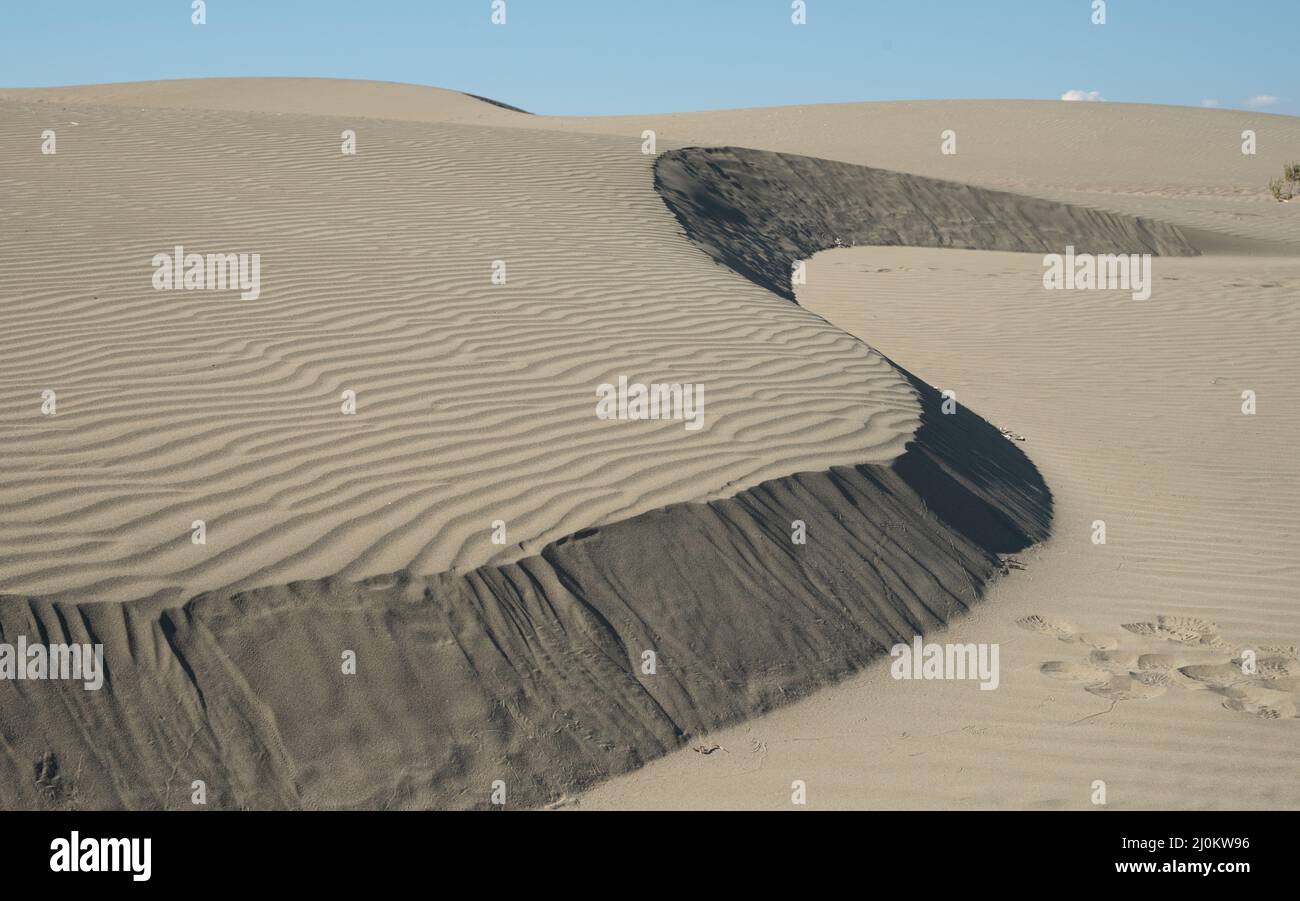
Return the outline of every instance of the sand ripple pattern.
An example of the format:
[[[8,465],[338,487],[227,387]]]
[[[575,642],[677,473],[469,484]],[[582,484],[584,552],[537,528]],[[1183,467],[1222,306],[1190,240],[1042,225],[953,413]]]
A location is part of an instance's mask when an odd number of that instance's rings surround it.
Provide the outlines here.
[[[0,592],[104,601],[341,575],[355,579],[406,569],[426,574],[521,558],[560,536],[676,502],[722,497],[784,474],[894,459],[916,429],[918,408],[913,391],[884,359],[856,339],[714,264],[684,239],[653,189],[652,163],[634,139],[508,128],[304,115],[0,102],[5,262],[0,294]],[[621,376],[644,382],[696,382],[706,385],[706,428],[687,433],[680,422],[602,422],[595,418],[595,386]],[[150,258],[179,244],[195,252],[258,252],[262,260],[262,298],[243,302],[235,292],[152,290]],[[38,153],[44,128],[58,131],[57,156]],[[357,129],[359,155],[343,156],[339,135]],[[58,415],[41,416],[41,391],[57,391]],[[207,545],[193,545],[189,527],[196,518],[207,522]],[[339,412],[344,389],[358,392],[358,415]],[[507,263],[508,285],[491,285],[492,260]],[[506,520],[508,544],[491,544],[491,522]]]

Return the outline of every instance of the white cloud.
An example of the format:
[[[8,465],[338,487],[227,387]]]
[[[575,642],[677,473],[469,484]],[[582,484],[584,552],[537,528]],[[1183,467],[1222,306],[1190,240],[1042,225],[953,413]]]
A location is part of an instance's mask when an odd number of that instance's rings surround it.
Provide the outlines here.
[[[1252,108],[1274,105],[1278,102],[1279,98],[1272,95],[1258,95],[1247,98],[1246,105]]]
[[[1076,89],[1071,89],[1062,94],[1060,99],[1066,101],[1083,101],[1094,102],[1105,101],[1098,91],[1084,91]]]
[[[1200,106],[1208,108],[1215,108],[1219,106],[1219,101],[1216,99],[1207,99],[1202,100]]]

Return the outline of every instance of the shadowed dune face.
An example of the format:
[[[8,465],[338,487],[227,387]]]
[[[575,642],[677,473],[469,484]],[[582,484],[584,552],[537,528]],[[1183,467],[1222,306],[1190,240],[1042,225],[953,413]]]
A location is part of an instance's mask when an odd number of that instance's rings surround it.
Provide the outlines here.
[[[490,782],[506,780],[512,804],[544,804],[641,765],[701,733],[785,704],[855,671],[899,642],[941,626],[971,607],[1000,565],[997,555],[1046,538],[1051,518],[1051,494],[1021,452],[975,414],[942,415],[937,392],[915,379],[923,421],[908,452],[892,464],[843,467],[771,481],[727,499],[673,506],[558,541],[537,556],[456,576],[397,575],[357,583],[336,579],[201,595],[179,609],[161,609],[158,602],[77,605],[7,598],[0,605],[2,634],[41,634],[50,642],[104,642],[109,681],[100,693],[59,682],[0,682],[0,701],[12,739],[0,764],[5,806],[186,808],[191,779],[206,780],[209,806],[372,808],[487,807]],[[343,676],[338,661],[343,650],[356,652],[357,673]],[[807,527],[806,544],[790,540],[795,520]]]
[[[676,149],[660,155],[655,168],[655,185],[688,234],[713,258],[780,296],[795,300],[791,284],[791,265],[823,249],[852,245],[891,245],[1061,253],[1072,244],[1078,253],[1193,256],[1199,253],[1177,227],[1159,222],[919,176],[782,153],[729,147]]]
[[[1300,221],[1291,205],[1274,202],[1266,185],[1293,158],[1300,143],[1300,119],[1252,111],[1215,110],[1138,104],[960,100],[871,102],[604,118],[534,117],[529,127],[630,134],[654,129],[661,146],[744,147],[806,156],[909,173],[1095,209],[1145,217],[1189,228],[1300,247]],[[957,136],[957,153],[941,153],[941,135],[949,130]],[[1257,134],[1256,153],[1243,153],[1244,132]]]

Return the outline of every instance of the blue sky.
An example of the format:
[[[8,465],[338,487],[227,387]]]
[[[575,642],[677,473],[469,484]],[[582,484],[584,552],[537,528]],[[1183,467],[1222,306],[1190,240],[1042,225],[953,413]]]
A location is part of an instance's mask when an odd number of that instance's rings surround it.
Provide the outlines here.
[[[1092,0],[807,0],[807,25],[791,25],[791,0],[506,0],[507,25],[491,25],[491,0],[207,0],[207,25],[191,25],[191,0],[4,0],[0,5],[0,86],[32,86],[216,76],[261,75],[322,76],[412,82],[473,92],[544,114],[627,114],[731,107],[867,100],[977,98],[1060,98],[1065,91],[1094,92],[1104,100],[1245,108],[1300,115],[1300,69],[1296,41],[1300,2],[1290,0],[1107,0],[1107,24],[1092,25]]]

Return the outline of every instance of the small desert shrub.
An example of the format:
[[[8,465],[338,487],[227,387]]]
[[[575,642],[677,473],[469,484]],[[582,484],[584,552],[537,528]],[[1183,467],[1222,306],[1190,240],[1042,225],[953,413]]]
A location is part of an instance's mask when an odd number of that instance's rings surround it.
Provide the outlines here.
[[[1300,190],[1300,163],[1292,163],[1284,166],[1282,178],[1274,178],[1269,180],[1269,190],[1274,199],[1285,202],[1291,200]]]

